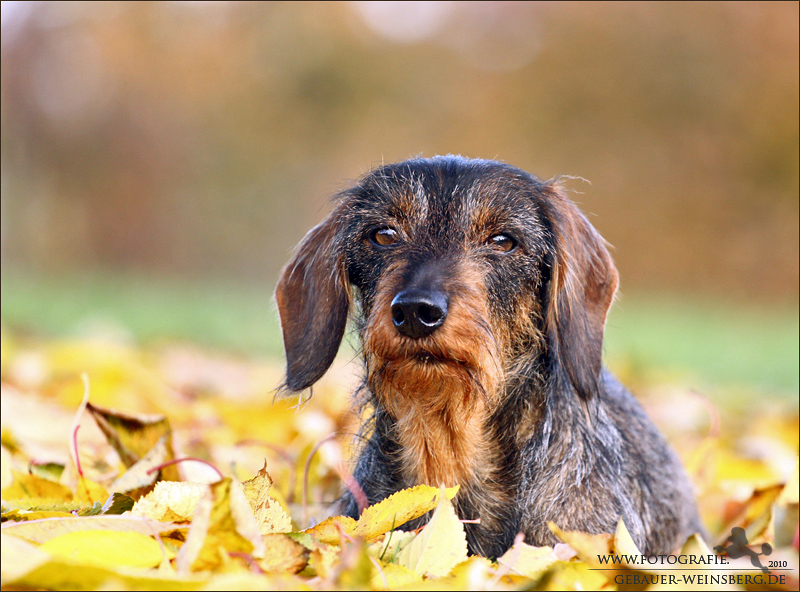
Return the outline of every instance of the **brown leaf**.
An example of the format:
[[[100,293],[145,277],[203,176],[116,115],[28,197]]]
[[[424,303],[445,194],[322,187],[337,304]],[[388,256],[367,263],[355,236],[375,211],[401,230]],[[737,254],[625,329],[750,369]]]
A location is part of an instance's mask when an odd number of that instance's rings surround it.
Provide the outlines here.
[[[166,460],[170,460],[174,458],[171,440],[171,429],[167,418],[160,415],[133,415],[98,407],[89,403],[86,408],[92,415],[109,442],[119,454],[121,460],[125,466],[130,468],[150,452],[163,438],[167,449]],[[162,479],[176,481],[180,479],[177,469],[174,465],[162,469]]]
[[[154,483],[163,475],[167,473],[176,475],[176,479],[167,481],[177,481],[177,473],[169,470],[175,467],[171,466],[158,470],[150,471],[172,459],[171,447],[168,442],[170,435],[165,433],[158,441],[146,454],[113,482],[110,487],[111,491],[125,493],[136,499],[150,492]]]

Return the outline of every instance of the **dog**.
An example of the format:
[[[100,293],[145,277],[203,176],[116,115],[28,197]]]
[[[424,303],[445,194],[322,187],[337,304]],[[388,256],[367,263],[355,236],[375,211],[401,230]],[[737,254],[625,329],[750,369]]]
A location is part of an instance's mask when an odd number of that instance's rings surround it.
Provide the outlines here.
[[[454,503],[461,519],[478,521],[466,526],[469,552],[495,558],[508,549],[520,531],[531,545],[552,545],[559,542],[547,525],[591,533],[612,533],[622,518],[638,548],[648,555],[671,553],[693,533],[702,532],[691,485],[677,457],[632,395],[601,364],[605,320],[617,290],[618,274],[603,239],[554,181],[546,181],[500,162],[444,156],[380,166],[340,194],[331,215],[308,233],[281,275],[275,292],[288,364],[283,389],[294,394],[309,388],[327,371],[337,352],[350,316],[363,348],[364,379],[354,397],[371,418],[362,426],[353,476],[371,504],[415,484],[461,486]],[[341,513],[357,518],[360,510],[350,491],[339,500]],[[403,527],[416,528],[429,518],[424,517]]]

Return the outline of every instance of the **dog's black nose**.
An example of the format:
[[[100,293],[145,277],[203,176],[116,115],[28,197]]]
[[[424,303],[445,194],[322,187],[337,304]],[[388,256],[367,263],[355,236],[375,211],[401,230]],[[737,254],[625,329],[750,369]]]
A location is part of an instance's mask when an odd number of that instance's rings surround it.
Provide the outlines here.
[[[448,301],[446,295],[437,290],[423,289],[406,289],[396,295],[391,304],[391,311],[394,324],[402,335],[413,338],[420,338],[431,334],[444,323],[448,309]]]

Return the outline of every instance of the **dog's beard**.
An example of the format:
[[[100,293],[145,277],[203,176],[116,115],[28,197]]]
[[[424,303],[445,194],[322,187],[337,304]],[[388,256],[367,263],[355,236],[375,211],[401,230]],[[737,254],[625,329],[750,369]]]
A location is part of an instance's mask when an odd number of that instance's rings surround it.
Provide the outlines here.
[[[486,457],[484,423],[500,398],[504,373],[500,362],[501,349],[481,307],[486,301],[481,298],[467,298],[462,295],[452,303],[446,322],[432,335],[417,339],[410,339],[399,334],[388,314],[379,314],[389,309],[388,303],[377,302],[363,332],[368,384],[377,401],[394,419],[401,448],[403,469],[406,477],[414,482],[437,486],[443,483],[450,486],[472,480]]]

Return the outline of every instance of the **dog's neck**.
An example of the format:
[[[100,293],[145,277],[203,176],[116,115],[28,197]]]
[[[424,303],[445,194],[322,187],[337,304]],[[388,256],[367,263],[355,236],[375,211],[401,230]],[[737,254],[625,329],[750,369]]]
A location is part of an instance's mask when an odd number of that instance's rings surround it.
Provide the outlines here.
[[[491,442],[485,426],[497,402],[497,386],[490,384],[490,390],[485,390],[488,377],[477,377],[459,365],[438,363],[424,364],[414,360],[399,360],[379,363],[374,360],[368,360],[368,384],[378,403],[393,420],[395,436],[401,449],[399,458],[402,472],[409,483],[452,486],[483,482],[487,478],[496,446]]]
[[[489,448],[484,427],[488,414],[485,402],[463,392],[463,385],[451,383],[441,394],[421,393],[400,393],[392,389],[387,398],[390,402],[387,409],[395,421],[395,427],[401,450],[402,470],[407,480],[414,483],[438,486],[443,484],[447,486],[464,485],[478,480],[481,469],[487,467]]]

